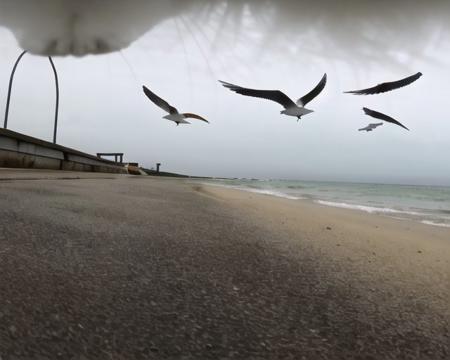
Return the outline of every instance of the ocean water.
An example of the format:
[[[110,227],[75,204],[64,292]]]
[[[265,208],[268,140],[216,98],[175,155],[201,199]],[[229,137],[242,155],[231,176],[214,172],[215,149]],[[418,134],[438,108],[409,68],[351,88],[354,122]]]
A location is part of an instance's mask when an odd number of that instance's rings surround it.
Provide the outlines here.
[[[238,179],[236,180],[210,180],[202,182],[212,185],[229,187],[251,192],[280,197],[292,200],[309,200],[327,206],[350,209],[408,220],[418,221],[425,224],[450,228],[450,187],[379,184],[328,182],[298,181],[282,180],[256,180]]]

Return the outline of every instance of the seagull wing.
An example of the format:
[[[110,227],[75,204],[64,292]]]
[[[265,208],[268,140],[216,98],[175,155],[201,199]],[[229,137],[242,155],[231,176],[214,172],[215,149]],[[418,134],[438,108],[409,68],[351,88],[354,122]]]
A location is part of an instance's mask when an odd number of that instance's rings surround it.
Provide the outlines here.
[[[311,101],[321,93],[325,86],[327,81],[327,74],[325,73],[320,81],[312,91],[305,95],[301,98],[297,100],[297,105],[304,107],[302,106],[304,106]]]
[[[380,126],[384,124],[382,123],[370,123],[370,124],[363,128],[357,130],[362,131],[373,131],[373,129],[375,129]]]
[[[209,123],[209,121],[198,115],[191,113],[183,113],[184,118],[192,118],[197,119],[203,121],[207,123]]]
[[[171,114],[178,114],[178,113],[177,109],[155,94],[145,86],[143,86],[143,91],[148,98],[156,105],[160,107],[162,109]]]
[[[244,88],[236,85],[219,80],[223,86],[237,93],[242,95],[261,98],[277,102],[287,109],[296,105],[289,97],[282,92],[278,90],[261,90]]]
[[[395,124],[402,127],[407,130],[409,131],[409,129],[399,122],[391,117],[382,113],[369,109],[364,107],[363,110],[365,113],[367,115],[381,120]]]
[[[392,82],[388,82],[382,83],[370,88],[361,90],[348,91],[344,93],[348,93],[358,95],[370,95],[382,93],[394,90],[408,85],[414,82],[422,76],[422,72],[418,72],[418,73],[400,80]]]

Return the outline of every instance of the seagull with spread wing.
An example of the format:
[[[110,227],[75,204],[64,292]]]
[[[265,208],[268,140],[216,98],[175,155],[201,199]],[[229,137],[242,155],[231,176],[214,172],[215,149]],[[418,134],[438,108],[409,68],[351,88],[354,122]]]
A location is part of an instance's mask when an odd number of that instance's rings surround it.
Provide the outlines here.
[[[192,113],[179,113],[177,109],[151,91],[145,86],[143,86],[143,91],[148,98],[156,105],[162,109],[169,113],[169,114],[163,117],[168,120],[175,122],[177,126],[180,124],[190,124],[190,122],[186,121],[187,118],[191,118],[200,120],[209,123],[207,120],[200,116]]]
[[[418,72],[418,73],[400,80],[391,82],[385,82],[377,85],[373,87],[361,90],[348,91],[344,92],[356,95],[371,95],[378,94],[394,90],[408,85],[414,82],[422,76],[422,72]]]
[[[363,131],[370,132],[377,128],[378,127],[383,125],[383,123],[370,123],[370,124],[363,128],[357,130],[359,131]]]
[[[327,81],[327,76],[325,73],[321,80],[313,90],[295,102],[282,92],[278,90],[259,90],[246,88],[222,81],[220,81],[223,86],[237,93],[242,95],[261,98],[277,102],[285,108],[280,114],[297,117],[298,121],[304,115],[311,113],[314,111],[303,107],[321,93],[325,86]]]
[[[388,122],[395,124],[409,131],[409,129],[399,122],[391,117],[382,113],[364,107],[363,110],[364,111],[366,115]]]

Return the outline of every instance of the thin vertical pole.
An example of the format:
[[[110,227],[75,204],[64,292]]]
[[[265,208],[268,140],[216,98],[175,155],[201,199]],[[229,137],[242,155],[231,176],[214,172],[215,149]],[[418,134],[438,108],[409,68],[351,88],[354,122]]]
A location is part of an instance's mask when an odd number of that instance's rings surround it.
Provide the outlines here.
[[[4,124],[4,128],[7,129],[9,112],[10,105],[10,101],[14,76],[18,65],[23,56],[28,52],[25,50],[20,54],[15,63],[10,76],[9,86],[8,91],[6,107],[5,113]]]
[[[53,139],[53,143],[56,144],[57,132],[58,119],[59,107],[59,84],[58,75],[56,69],[56,68],[51,57],[49,56],[48,58],[52,67],[54,73],[56,90],[56,96],[55,115],[54,126]]]

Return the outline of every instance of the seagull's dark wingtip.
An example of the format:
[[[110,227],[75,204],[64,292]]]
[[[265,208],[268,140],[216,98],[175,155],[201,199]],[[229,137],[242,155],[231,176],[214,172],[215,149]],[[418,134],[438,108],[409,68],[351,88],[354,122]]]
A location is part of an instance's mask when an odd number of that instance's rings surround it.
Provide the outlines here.
[[[232,91],[236,91],[235,92],[239,89],[240,89],[240,87],[236,85],[226,82],[219,80],[224,87]]]
[[[224,87],[229,88],[235,87],[237,86],[230,83],[220,80],[219,81]]]
[[[347,94],[358,95],[368,95],[365,93],[361,92],[357,90],[353,91],[345,91],[343,92]]]

